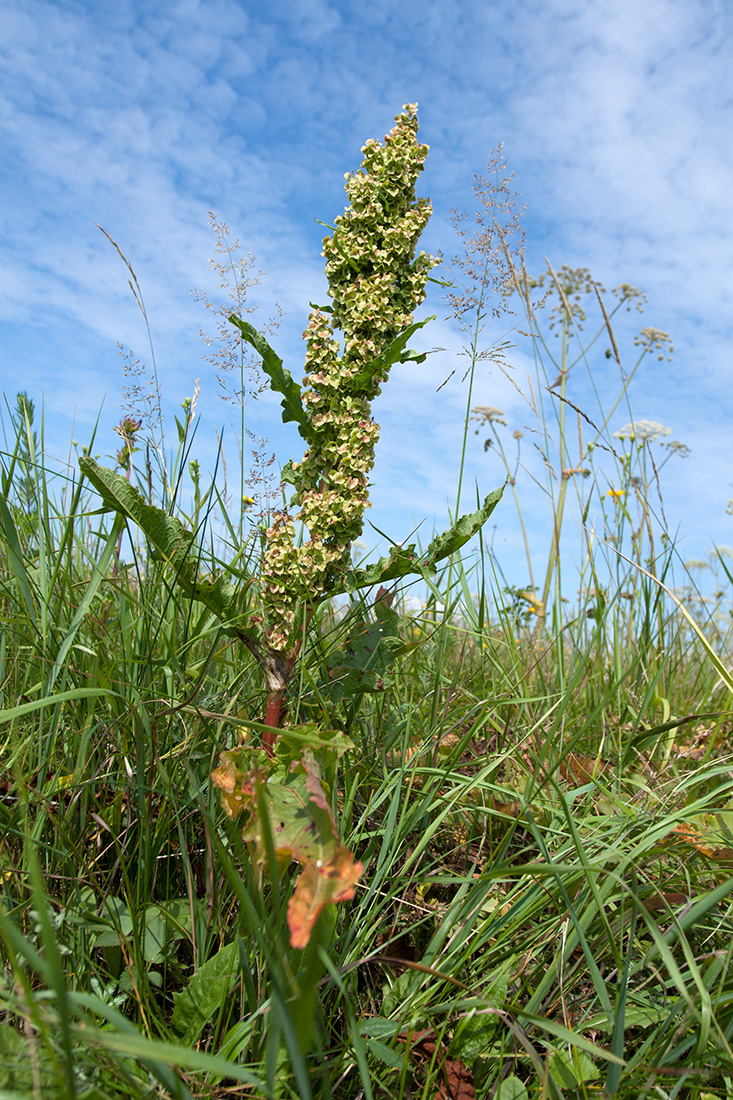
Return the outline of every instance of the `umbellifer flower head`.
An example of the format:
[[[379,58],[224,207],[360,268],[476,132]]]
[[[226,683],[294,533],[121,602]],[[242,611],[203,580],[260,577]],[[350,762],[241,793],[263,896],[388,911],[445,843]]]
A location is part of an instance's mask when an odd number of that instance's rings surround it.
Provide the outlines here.
[[[672,429],[664,426],[658,422],[645,419],[641,419],[630,423],[614,433],[614,438],[625,439],[641,443],[655,441],[658,437],[671,435]]]

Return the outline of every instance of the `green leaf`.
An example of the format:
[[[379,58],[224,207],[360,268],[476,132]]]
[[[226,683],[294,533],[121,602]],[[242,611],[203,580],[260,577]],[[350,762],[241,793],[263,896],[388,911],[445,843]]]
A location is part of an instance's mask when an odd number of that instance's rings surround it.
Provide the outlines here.
[[[528,1095],[527,1090],[523,1082],[514,1075],[510,1075],[502,1080],[499,1084],[496,1094],[496,1100],[528,1100]]]
[[[399,1021],[392,1020],[379,1016],[368,1017],[360,1021],[358,1030],[362,1036],[380,1038],[393,1038],[401,1028]]]
[[[303,408],[301,397],[301,388],[295,381],[289,371],[283,367],[283,361],[276,354],[262,335],[250,324],[233,314],[228,319],[241,331],[242,339],[255,348],[262,359],[263,368],[270,379],[272,389],[284,396],[281,403],[283,422],[295,422],[302,437],[309,443],[314,439],[316,434]]]
[[[476,512],[462,516],[450,529],[432,540],[425,555],[421,557],[416,552],[414,543],[404,547],[392,546],[390,555],[364,568],[352,570],[346,573],[342,584],[330,591],[329,595],[384,583],[412,574],[421,574],[426,578],[435,574],[437,563],[462,548],[487,520],[501,499],[504,486],[487,495],[482,507]]]
[[[666,1020],[672,1013],[672,1009],[677,1003],[677,998],[672,998],[665,1007],[655,1005],[650,1002],[646,1004],[631,1004],[626,1007],[624,1019],[624,1029],[637,1028],[644,1029]],[[609,1021],[607,1013],[599,1013],[583,1022],[583,1030],[590,1030],[612,1032],[614,1027],[614,1020]]]
[[[495,1013],[478,1012],[461,1020],[450,1043],[450,1055],[472,1066],[479,1058],[488,1055],[499,1021]],[[502,1010],[506,1003],[510,977],[513,967],[509,960],[495,969],[491,975],[489,982],[482,990],[482,999],[497,1009]]]
[[[235,612],[237,590],[222,577],[207,579],[198,576],[197,550],[192,532],[188,531],[179,520],[161,509],[147,503],[136,488],[128,483],[127,478],[99,465],[92,457],[84,456],[80,460],[81,471],[99,493],[107,509],[119,513],[136,524],[146,536],[155,554],[175,570],[177,581],[187,596],[204,604],[222,621],[229,622]]]
[[[456,552],[482,527],[502,498],[504,485],[487,496],[481,509],[476,512],[462,516],[449,530],[433,539],[429,545],[424,563],[432,565]]]
[[[384,1064],[393,1068],[401,1067],[405,1060],[405,1056],[403,1052],[394,1050],[379,1040],[375,1039],[367,1039],[366,1044],[369,1053]]]
[[[581,1085],[600,1078],[600,1071],[587,1054],[581,1051],[556,1050],[551,1055],[549,1065],[552,1073],[558,1083],[565,1088],[577,1088]]]
[[[329,694],[336,703],[348,696],[383,691],[392,684],[390,671],[395,662],[395,651],[401,647],[398,629],[399,616],[384,597],[376,600],[374,606],[377,621],[371,622],[360,615],[356,615],[340,648],[329,655]]]
[[[149,966],[162,962],[165,952],[167,932],[165,919],[158,905],[151,905],[146,908],[144,915],[144,925],[143,956],[145,961]]]
[[[465,1063],[471,1066],[481,1057],[486,1055],[490,1052],[492,1042],[498,1026],[498,1019],[496,1015],[482,1014],[477,1014],[468,1019],[458,1028],[450,1046],[451,1056],[458,1058]]]
[[[166,919],[159,905],[153,904],[147,906],[138,925],[138,931],[143,933],[143,957],[148,965],[153,965],[162,961],[164,955],[167,938]],[[94,939],[95,948],[119,948],[122,941],[129,939],[134,933],[136,925],[132,915],[123,901],[116,898],[107,898],[104,905],[108,915],[108,921],[113,927],[96,932]]]
[[[347,752],[355,747],[354,742],[342,731],[323,728],[314,723],[305,723],[297,726],[284,727],[280,731],[275,750],[278,762],[282,767],[281,775],[286,776],[291,770],[293,763],[299,764],[305,750],[308,752],[308,758],[316,761],[321,772],[327,769]]]
[[[30,1100],[31,1095],[61,1095],[63,1088],[54,1069],[54,1063],[45,1045],[36,1038],[34,1042],[34,1052],[35,1068],[29,1054],[28,1037],[20,1031],[20,1021],[17,1028],[13,1026],[12,1018],[6,1016],[0,1029],[0,1100],[6,1097],[10,1100]],[[34,1083],[34,1067],[37,1074],[37,1081]]]
[[[394,1017],[398,1019],[403,1030],[417,1030],[426,1025],[427,1019],[424,1014],[425,1010],[423,1005],[415,1006],[412,1002],[414,996],[422,982],[423,976],[411,970],[407,970],[396,978],[390,987],[385,990],[380,1014],[384,1017]]]
[[[240,976],[239,951],[237,942],[233,942],[224,946],[195,971],[184,990],[173,994],[174,1007],[171,1022],[172,1029],[182,1036],[183,1045],[193,1045],[211,1016],[224,1005]]]
[[[328,595],[336,595],[342,592],[387,582],[414,573],[420,573],[424,570],[414,543],[405,547],[391,546],[389,557],[384,557],[364,568],[355,569],[347,572],[343,582],[330,591]]]
[[[294,468],[292,460],[288,460],[282,468],[281,473],[281,480],[285,483],[297,487],[300,480],[299,471]]]
[[[386,375],[394,364],[411,361],[422,362],[426,359],[426,353],[416,353],[406,348],[407,343],[414,333],[431,321],[435,319],[434,315],[421,321],[413,323],[400,333],[388,346],[383,353],[364,365],[362,369],[350,380],[345,385],[348,390],[354,392],[365,390],[372,384],[375,375]]]

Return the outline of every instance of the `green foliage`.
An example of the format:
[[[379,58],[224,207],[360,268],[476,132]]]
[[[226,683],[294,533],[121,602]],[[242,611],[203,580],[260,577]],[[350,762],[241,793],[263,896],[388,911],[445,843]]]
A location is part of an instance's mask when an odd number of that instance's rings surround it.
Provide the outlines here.
[[[389,555],[363,568],[351,569],[346,573],[343,584],[334,587],[333,594],[382,584],[414,575],[419,575],[426,579],[436,576],[437,564],[459,551],[481,528],[502,498],[503,489],[498,489],[489,494],[478,511],[461,517],[450,529],[432,540],[425,554],[417,553],[415,544],[392,547]]]
[[[262,1096],[322,1094],[349,1069],[339,1095],[398,1096],[400,1087],[437,1091],[448,1066],[461,1064],[480,1096],[574,1095],[599,1089],[632,1100],[652,1073],[663,1090],[673,1069],[685,1086],[719,1094],[729,1073],[733,999],[727,962],[731,939],[729,838],[732,791],[724,762],[729,735],[716,668],[693,627],[671,602],[640,650],[632,620],[615,635],[602,620],[571,613],[561,640],[539,642],[533,628],[485,610],[483,624],[461,572],[429,572],[434,594],[422,614],[409,616],[386,595],[317,617],[288,706],[320,718],[284,727],[270,757],[252,739],[236,745],[235,730],[257,731],[259,688],[255,658],[237,656],[217,614],[172,579],[207,569],[198,540],[186,540],[188,558],[176,556],[181,531],[127,492],[119,479],[108,481],[134,520],[150,521],[160,547],[114,578],[114,553],[100,576],[87,563],[118,543],[107,513],[98,516],[92,543],[82,514],[95,503],[80,495],[74,514],[25,541],[9,519],[2,548],[2,619],[27,648],[25,663],[4,661],[1,936],[12,980],[1,987],[6,1088],[69,1091],[60,1013],[65,1016],[77,1095],[144,1097],[152,1086],[170,1096],[205,1095],[236,1081],[256,1082]],[[211,772],[220,753],[242,823],[227,841]],[[482,518],[479,511],[415,557],[439,565]],[[34,561],[40,544],[51,563],[65,546],[57,584],[74,599],[63,601],[39,585]],[[45,696],[40,690],[76,622],[60,679]],[[344,851],[365,867],[351,888],[342,877]],[[282,863],[295,853],[305,877],[299,893]],[[44,877],[31,889],[29,852],[37,850]],[[308,947],[292,946],[292,922],[311,931]],[[426,1046],[405,1041],[409,1028],[434,1035]],[[52,609],[55,621],[42,642],[32,635]],[[353,888],[354,897],[337,912],[333,894]],[[626,611],[645,622],[645,604],[638,598]]]
[[[283,361],[276,354],[265,339],[251,324],[232,314],[228,320],[239,329],[243,340],[252,345],[261,357],[263,368],[270,380],[271,389],[283,395],[282,408],[282,419],[284,423],[295,422],[301,435],[307,442],[311,442],[314,437],[312,426],[304,410],[301,397],[301,388],[293,379],[289,371],[283,367]]]
[[[235,941],[225,945],[194,972],[185,987],[173,997],[174,1007],[171,1019],[171,1028],[179,1035],[184,1045],[191,1045],[197,1041],[202,1031],[212,1016],[219,1011],[222,1004],[228,999],[241,977],[239,944]]]
[[[123,476],[101,466],[91,457],[83,456],[79,461],[81,471],[99,493],[107,510],[119,514],[134,523],[146,536],[152,553],[172,569],[176,583],[188,597],[205,605],[223,622],[231,622],[237,594],[235,587],[223,577],[204,579],[199,574],[199,564],[195,555],[195,534],[186,529],[178,518],[153,505],[146,503],[138,489]]]
[[[610,496],[592,451],[588,477],[563,479],[604,501],[606,535],[633,552],[610,583],[600,543],[589,548],[578,598],[543,617],[537,588],[509,591],[480,539],[474,560],[466,551],[502,495],[498,490],[423,549],[398,546],[373,566],[339,568],[306,610],[297,665],[280,667],[262,632],[257,541],[236,543],[225,563],[215,557],[214,508],[224,495],[197,472],[189,511],[176,476],[164,478],[161,507],[135,489],[132,451],[121,476],[84,457],[82,482],[57,481],[27,400],[16,402],[0,475],[0,1091],[26,1097],[133,1098],[247,1095],[348,1100],[471,1095],[516,1100],[590,1096],[727,1097],[733,1077],[733,785],[730,774],[730,573],[720,556],[718,619],[709,620],[682,601],[666,555],[645,565],[651,532],[645,468],[651,442],[639,426],[620,440],[619,488]],[[369,147],[350,216],[329,248],[337,320],[352,325],[349,277],[382,278],[354,248],[377,189],[400,218],[409,212],[393,147]],[[286,719],[270,753],[262,745],[262,663],[273,679],[282,671]],[[354,359],[353,386],[374,388],[387,368],[390,352]],[[588,320],[557,293],[560,347],[569,348],[567,323]],[[381,332],[388,348],[406,349],[408,327],[397,313]],[[409,613],[402,579],[419,577],[425,607]],[[175,469],[185,471],[192,428],[187,412]],[[230,535],[248,524],[222,508],[217,521]],[[551,577],[570,572],[559,538]],[[570,271],[545,281],[568,295]],[[361,599],[355,594],[374,585],[391,587]]]

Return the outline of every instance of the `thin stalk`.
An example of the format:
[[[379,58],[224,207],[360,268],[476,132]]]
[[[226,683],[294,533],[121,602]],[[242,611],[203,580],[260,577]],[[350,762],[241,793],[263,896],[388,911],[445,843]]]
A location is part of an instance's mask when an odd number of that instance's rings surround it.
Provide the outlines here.
[[[455,517],[459,516],[468,437],[470,415],[476,366],[479,358],[478,342],[485,316],[483,308],[486,293],[489,264],[488,256],[484,265],[479,299],[476,308],[475,321],[473,328],[470,351],[471,362],[468,374],[469,381],[464,421],[456,500]],[[435,684],[433,694],[433,721],[436,721],[440,702],[440,694],[438,688],[440,670],[443,666],[447,643],[447,630],[442,630],[440,634]],[[452,576],[454,564],[453,556],[451,556],[448,567],[446,583],[446,597],[444,605],[444,612],[447,621],[449,597],[452,587]]]
[[[566,434],[566,403],[564,399],[566,395],[568,373],[567,362],[567,349],[569,317],[566,312],[563,322],[560,396],[559,447],[561,474],[561,481],[557,506],[555,513],[551,546],[541,599],[543,607],[546,608],[555,569],[559,559],[560,541],[565,503],[569,479],[563,472],[571,467],[568,458]]]

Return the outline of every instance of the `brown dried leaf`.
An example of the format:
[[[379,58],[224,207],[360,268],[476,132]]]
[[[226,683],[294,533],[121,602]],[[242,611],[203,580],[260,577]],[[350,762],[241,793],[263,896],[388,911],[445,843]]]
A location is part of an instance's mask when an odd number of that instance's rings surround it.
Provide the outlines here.
[[[709,856],[713,855],[714,849],[703,837],[699,828],[694,824],[690,822],[682,822],[677,824],[668,836],[676,836],[697,849],[705,855]]]
[[[560,765],[560,773],[563,779],[584,784],[608,772],[610,768],[610,764],[598,757],[593,757],[569,752]]]
[[[473,1074],[462,1061],[448,1057],[444,1048],[434,1041],[437,1037],[435,1031],[426,1030],[411,1034],[404,1032],[398,1038],[411,1041],[413,1055],[430,1058],[438,1051],[436,1062],[443,1079],[437,1092],[433,1100],[475,1100],[476,1095]]]
[[[435,1096],[435,1100],[475,1100],[476,1093],[472,1072],[459,1060],[446,1058],[442,1065],[445,1080]]]

